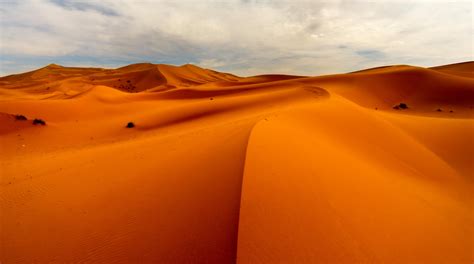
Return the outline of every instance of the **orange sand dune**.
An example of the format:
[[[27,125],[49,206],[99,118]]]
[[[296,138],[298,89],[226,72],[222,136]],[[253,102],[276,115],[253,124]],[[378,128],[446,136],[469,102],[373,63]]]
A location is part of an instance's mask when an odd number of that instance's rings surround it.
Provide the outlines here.
[[[0,78],[0,262],[8,263],[472,263],[474,259],[473,228],[474,89],[473,62],[430,68],[422,68],[403,65],[377,68],[350,73],[315,77],[276,75],[242,77],[200,68],[193,65],[173,66],[142,63],[116,69],[72,68],[52,64],[35,71]],[[46,121],[45,125],[33,124],[34,118]],[[126,128],[127,122],[133,122],[134,127]]]
[[[460,76],[465,77],[474,78],[474,63],[470,62],[463,62],[465,63],[460,63],[441,66],[436,67],[432,67],[431,69],[446,73]]]

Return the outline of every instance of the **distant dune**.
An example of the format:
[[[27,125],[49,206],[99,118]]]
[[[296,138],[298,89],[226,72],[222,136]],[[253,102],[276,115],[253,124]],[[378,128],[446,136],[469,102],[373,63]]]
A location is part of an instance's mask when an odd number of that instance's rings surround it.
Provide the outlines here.
[[[430,68],[401,65],[376,68],[351,73],[312,77],[281,75],[242,77],[189,65],[177,66],[144,63],[113,69],[63,67],[53,64],[34,71],[0,78],[0,262],[9,263],[474,263],[474,199],[474,61]]]

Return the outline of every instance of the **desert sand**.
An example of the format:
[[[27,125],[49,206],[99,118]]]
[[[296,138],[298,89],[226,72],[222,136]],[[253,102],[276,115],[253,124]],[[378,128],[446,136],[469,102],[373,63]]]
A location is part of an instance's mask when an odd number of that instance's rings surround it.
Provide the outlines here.
[[[142,63],[115,69],[65,67],[53,64],[34,71],[0,78],[0,263],[19,263],[472,263],[474,259],[473,167],[474,147],[474,61],[431,68],[402,65],[376,68],[351,73],[314,77],[275,75],[241,77],[189,65],[177,66]],[[46,125],[33,124],[33,119],[42,119]]]

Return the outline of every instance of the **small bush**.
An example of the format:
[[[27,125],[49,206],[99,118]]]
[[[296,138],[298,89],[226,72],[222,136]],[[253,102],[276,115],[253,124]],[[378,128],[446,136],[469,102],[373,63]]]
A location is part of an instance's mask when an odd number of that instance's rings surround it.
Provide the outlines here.
[[[442,109],[438,108],[436,111],[438,112],[442,112]]]
[[[401,109],[408,109],[408,107],[406,103],[401,103],[397,105],[392,108],[397,110]]]
[[[15,115],[15,120],[21,121],[25,121],[28,119],[23,115]]]
[[[126,126],[126,128],[131,128],[135,127],[135,124],[132,122],[128,122]]]
[[[40,119],[34,119],[33,121],[33,125],[44,125],[42,126],[46,125],[46,122],[44,120]]]

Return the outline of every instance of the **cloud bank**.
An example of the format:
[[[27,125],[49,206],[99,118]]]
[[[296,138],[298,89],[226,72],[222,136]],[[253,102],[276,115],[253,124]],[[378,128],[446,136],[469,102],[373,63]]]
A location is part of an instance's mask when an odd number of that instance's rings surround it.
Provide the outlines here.
[[[200,66],[243,75],[252,75],[266,73],[285,73],[309,75],[343,72],[390,64],[404,64],[431,66],[473,60],[473,1],[320,1],[298,1],[232,0],[228,1],[200,0],[171,1],[123,0],[79,1],[65,0],[0,1],[0,75],[34,69],[53,62],[69,66],[87,66],[116,67],[138,62],[178,64],[192,63]]]

